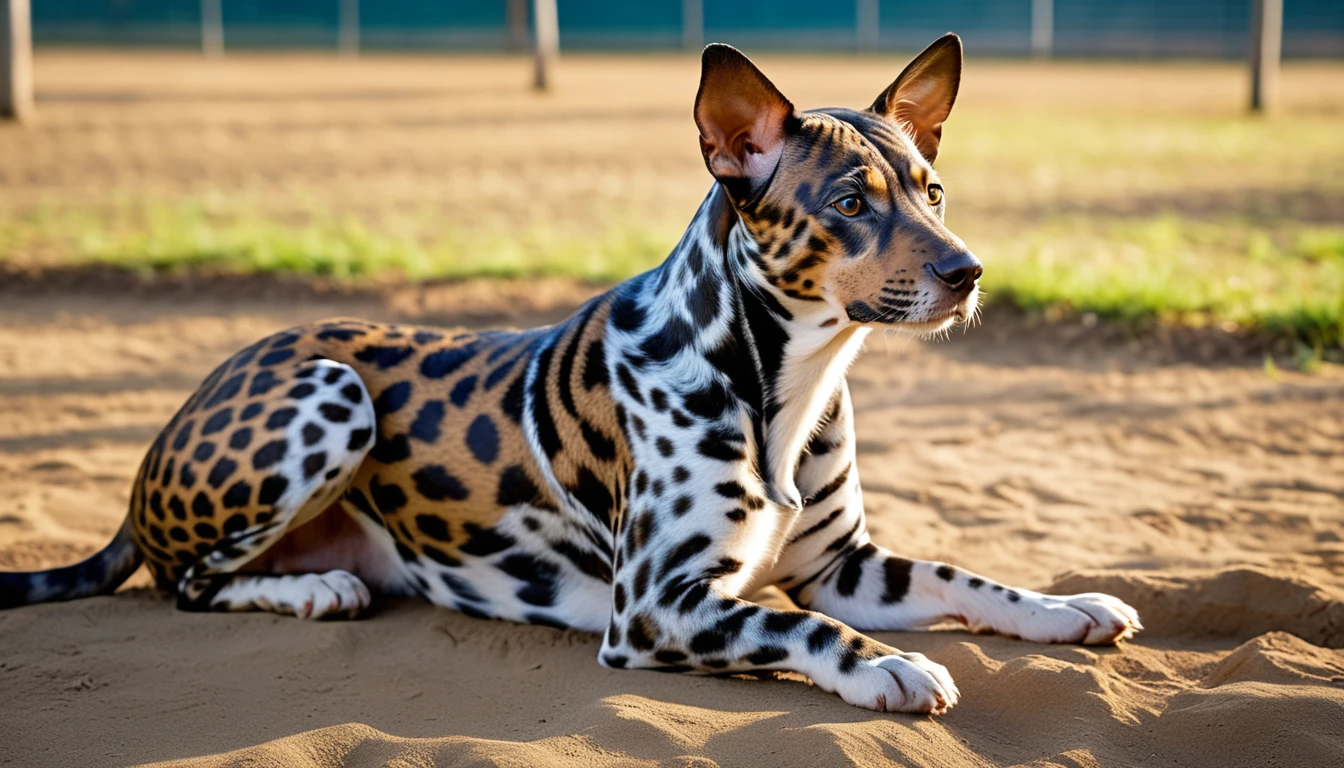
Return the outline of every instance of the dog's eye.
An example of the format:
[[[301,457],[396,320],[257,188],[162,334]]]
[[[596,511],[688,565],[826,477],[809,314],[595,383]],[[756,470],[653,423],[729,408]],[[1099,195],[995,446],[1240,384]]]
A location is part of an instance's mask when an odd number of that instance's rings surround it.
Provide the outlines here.
[[[930,184],[927,190],[928,199],[931,206],[938,206],[942,201],[944,196],[943,189],[940,184]]]
[[[863,205],[861,198],[857,196],[849,196],[838,201],[832,204],[834,208],[847,217],[852,217],[861,212]]]

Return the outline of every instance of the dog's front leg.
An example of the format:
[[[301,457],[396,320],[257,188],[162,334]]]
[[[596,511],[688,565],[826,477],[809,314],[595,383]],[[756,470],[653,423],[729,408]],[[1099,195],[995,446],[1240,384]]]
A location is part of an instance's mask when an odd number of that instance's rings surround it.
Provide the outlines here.
[[[821,688],[838,693],[848,703],[880,711],[943,712],[957,702],[958,692],[946,670],[917,653],[904,653],[859,634],[841,622],[813,612],[772,610],[737,597],[773,559],[774,538],[782,515],[793,515],[766,502],[762,487],[745,456],[744,438],[719,429],[688,448],[664,443],[657,460],[637,466],[631,485],[628,514],[621,529],[613,591],[613,618],[599,655],[607,667],[658,669],[708,674],[757,670],[791,670],[807,675]]]
[[[829,570],[822,578],[796,596],[800,604],[868,630],[918,630],[944,622],[962,623],[975,632],[995,632],[1043,643],[1111,644],[1129,637],[1142,628],[1136,610],[1114,597],[1098,593],[1057,596],[1004,586],[982,576],[943,563],[904,559],[866,540]]]

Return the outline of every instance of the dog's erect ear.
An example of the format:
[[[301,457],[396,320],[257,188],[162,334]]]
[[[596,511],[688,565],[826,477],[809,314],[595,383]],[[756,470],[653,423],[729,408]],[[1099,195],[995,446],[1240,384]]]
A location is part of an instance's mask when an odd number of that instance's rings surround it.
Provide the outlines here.
[[[798,123],[794,107],[756,67],[740,52],[728,45],[712,44],[705,48],[702,57],[702,73],[693,115],[699,130],[702,153],[712,175],[723,185],[735,202],[744,203],[770,179],[780,159],[785,139]]]
[[[962,66],[962,46],[959,36],[949,32],[930,45],[909,64],[892,85],[881,94],[869,109],[876,114],[909,125],[917,147],[923,156],[931,163],[937,157],[943,124],[951,110],[958,91]]]

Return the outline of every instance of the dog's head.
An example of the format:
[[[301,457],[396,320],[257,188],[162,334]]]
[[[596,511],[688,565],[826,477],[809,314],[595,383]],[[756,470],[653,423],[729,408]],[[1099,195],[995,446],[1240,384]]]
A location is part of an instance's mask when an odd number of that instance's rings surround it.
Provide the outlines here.
[[[744,55],[725,44],[706,47],[695,113],[705,163],[725,191],[760,250],[756,263],[762,278],[779,293],[800,302],[815,302],[854,322],[889,325],[916,333],[929,333],[967,319],[976,307],[981,263],[944,224],[945,193],[932,164],[937,155],[942,129],[958,91],[962,56],[960,38],[949,33],[921,52],[867,110],[823,109],[800,113]]]

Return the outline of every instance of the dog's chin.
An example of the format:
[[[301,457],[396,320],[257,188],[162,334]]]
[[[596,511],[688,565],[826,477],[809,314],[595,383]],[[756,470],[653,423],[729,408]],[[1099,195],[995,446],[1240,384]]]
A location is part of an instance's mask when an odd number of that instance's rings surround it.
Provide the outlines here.
[[[921,321],[903,321],[882,326],[904,334],[915,336],[921,338],[927,338],[944,330],[959,322],[964,322],[964,316],[956,312],[952,312],[940,319],[933,319]]]
[[[885,326],[901,333],[923,338],[928,338],[955,325],[968,323],[978,303],[978,290],[973,292],[962,301],[922,319],[896,322]]]

